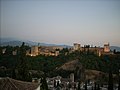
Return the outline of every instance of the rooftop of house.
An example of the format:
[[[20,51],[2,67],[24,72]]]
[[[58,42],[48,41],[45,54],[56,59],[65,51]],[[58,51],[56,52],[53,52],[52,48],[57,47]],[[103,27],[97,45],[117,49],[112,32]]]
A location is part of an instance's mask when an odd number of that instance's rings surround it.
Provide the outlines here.
[[[37,83],[27,82],[16,80],[8,77],[6,78],[1,78],[0,81],[0,90],[34,90],[38,88],[39,84]]]

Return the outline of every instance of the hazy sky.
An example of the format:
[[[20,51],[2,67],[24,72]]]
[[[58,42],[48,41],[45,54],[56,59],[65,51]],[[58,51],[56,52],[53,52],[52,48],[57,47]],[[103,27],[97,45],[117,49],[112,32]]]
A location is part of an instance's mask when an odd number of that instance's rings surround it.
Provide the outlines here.
[[[1,12],[0,10],[1,18],[1,37],[10,37],[18,39],[22,39],[27,40],[41,42],[59,44],[66,44],[71,45],[75,42],[81,43],[82,45],[85,44],[101,45],[109,41],[111,45],[115,45],[120,46],[120,0],[2,0],[0,1],[1,5]]]

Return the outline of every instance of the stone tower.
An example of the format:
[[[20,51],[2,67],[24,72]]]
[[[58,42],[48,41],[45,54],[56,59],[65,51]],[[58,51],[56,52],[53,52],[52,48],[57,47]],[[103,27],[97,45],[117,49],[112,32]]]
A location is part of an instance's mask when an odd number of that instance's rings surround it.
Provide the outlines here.
[[[38,46],[32,46],[31,49],[31,56],[37,56],[39,51],[38,48]]]
[[[76,43],[74,43],[73,49],[76,50],[80,50],[80,44]]]
[[[107,52],[105,53],[110,52],[110,47],[109,43],[105,44],[104,45],[104,52]]]

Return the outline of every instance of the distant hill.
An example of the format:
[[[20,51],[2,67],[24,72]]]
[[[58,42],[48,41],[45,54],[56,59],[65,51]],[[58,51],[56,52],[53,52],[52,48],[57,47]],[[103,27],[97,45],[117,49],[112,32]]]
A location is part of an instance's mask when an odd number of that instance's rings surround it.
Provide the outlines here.
[[[13,41],[20,41],[20,40],[13,38],[0,38],[0,43],[8,42]]]
[[[10,38],[4,38],[0,39],[0,46],[8,46],[6,45],[13,46],[21,46],[23,41],[24,42],[25,42],[26,45],[31,46],[39,45],[40,46],[60,46],[64,48],[70,48],[72,46],[66,45],[62,45],[50,44],[44,43],[34,42],[26,40],[18,40]]]
[[[21,46],[22,45],[22,41],[11,41],[9,42],[5,42],[1,43],[1,46],[5,46],[9,45],[10,46]],[[27,45],[29,45],[29,43],[24,43]]]
[[[0,46],[8,46],[6,45],[15,46],[21,46],[23,41],[24,42],[25,42],[26,45],[32,46],[36,45],[45,46],[60,46],[64,48],[71,48],[71,46],[67,45],[60,45],[52,44],[42,43],[36,42],[25,40],[19,40],[12,38],[1,38],[0,41]],[[120,47],[116,46],[110,46],[110,48],[113,52],[114,49],[116,49],[116,51],[120,51]]]
[[[110,46],[110,48],[113,52],[114,49],[116,49],[116,51],[120,51],[120,47],[116,46]]]

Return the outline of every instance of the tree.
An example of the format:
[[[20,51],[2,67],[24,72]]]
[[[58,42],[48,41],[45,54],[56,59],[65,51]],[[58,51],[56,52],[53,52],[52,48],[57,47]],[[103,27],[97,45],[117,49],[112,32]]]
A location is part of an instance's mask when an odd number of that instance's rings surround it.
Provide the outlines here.
[[[85,90],[87,90],[87,80],[85,83]]]
[[[118,86],[118,90],[120,90],[120,78],[119,78],[119,86]],[[119,76],[120,77],[120,76]]]
[[[95,83],[94,90],[96,90],[96,81]]]
[[[120,69],[119,72],[119,83],[118,90],[120,90]]]
[[[41,83],[40,90],[48,90],[48,87],[45,76],[44,75],[41,79]]]
[[[9,46],[6,46],[5,56],[6,55],[11,56],[12,55],[13,47],[8,45]]]
[[[2,54],[2,47],[0,45],[0,57]]]
[[[69,52],[68,48],[63,48],[60,52],[61,55],[65,55]]]
[[[12,75],[11,75],[13,79],[16,79],[16,75],[15,68],[13,68],[12,71]]]
[[[81,90],[80,86],[80,82],[79,80],[78,86],[78,90]]]
[[[57,87],[61,86],[60,85],[59,81],[57,81]]]
[[[18,64],[16,68],[17,72],[17,76],[16,74],[17,78],[17,79],[25,81],[31,81],[31,77],[29,73],[29,66],[27,61],[26,54],[25,43],[23,42],[20,48],[18,60]]]
[[[113,90],[113,77],[111,69],[109,72],[109,77],[108,86],[108,90]]]
[[[56,87],[56,80],[54,80],[54,87]]]
[[[100,85],[98,84],[97,90],[100,90]]]

